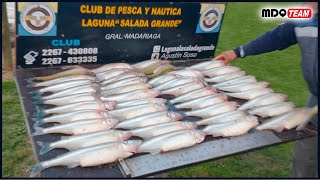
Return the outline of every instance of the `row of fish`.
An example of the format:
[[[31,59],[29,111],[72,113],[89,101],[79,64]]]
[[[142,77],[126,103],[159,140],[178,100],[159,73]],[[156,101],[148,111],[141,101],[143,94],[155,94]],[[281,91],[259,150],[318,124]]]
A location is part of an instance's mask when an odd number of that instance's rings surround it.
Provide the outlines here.
[[[53,149],[58,148],[68,149],[70,152],[51,160],[41,162],[33,168],[32,176],[47,168],[61,165],[71,167],[79,166],[84,167],[110,163],[122,158],[126,158],[135,153],[149,152],[153,154],[170,151],[192,146],[203,141],[206,135],[229,137],[242,135],[255,127],[260,130],[267,129],[279,130],[295,128],[301,120],[294,123],[288,120],[294,118],[298,120],[302,111],[309,111],[304,109],[295,109],[292,103],[284,102],[287,98],[285,94],[275,93],[268,87],[269,83],[256,81],[255,77],[248,75],[238,67],[225,66],[222,61],[209,61],[178,70],[167,61],[155,60],[150,60],[134,64],[118,63],[108,64],[95,69],[88,69],[78,66],[74,66],[63,72],[48,76],[32,78],[28,80],[30,87],[43,87],[32,92],[34,102],[37,106],[37,115],[33,118],[35,131],[32,135],[40,135],[54,133],[70,134],[58,141],[50,143],[44,142],[37,142],[41,149],[39,154],[44,154]],[[280,118],[280,120],[269,120],[258,127],[259,122],[256,116]],[[236,102],[228,101],[228,96],[249,101],[239,107]],[[202,119],[195,122],[183,121],[191,115]],[[48,128],[38,127],[47,123],[59,123]],[[47,109],[41,108],[41,104],[55,105],[55,107]],[[168,95],[175,96],[168,101],[158,96]],[[144,139],[142,140],[129,140],[133,135]],[[172,108],[176,111],[169,111],[167,107]],[[266,123],[275,121],[269,125]]]

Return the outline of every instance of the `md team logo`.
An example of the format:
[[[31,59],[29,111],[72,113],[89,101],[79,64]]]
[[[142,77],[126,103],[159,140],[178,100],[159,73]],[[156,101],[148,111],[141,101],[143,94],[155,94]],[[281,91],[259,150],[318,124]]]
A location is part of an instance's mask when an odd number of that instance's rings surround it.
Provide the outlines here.
[[[263,8],[261,11],[261,17],[264,19],[273,19],[278,18],[295,19],[310,19],[312,16],[312,9],[310,8]]]
[[[18,34],[22,36],[55,36],[56,34],[56,13],[53,7],[46,3],[31,3],[29,4],[24,6],[21,10],[19,18],[20,18],[20,23],[18,27]]]
[[[221,8],[215,5],[211,5],[205,8],[201,13],[201,14],[196,32],[197,33],[209,33],[218,32],[220,28],[222,16],[223,16],[223,13],[224,7],[222,11]]]

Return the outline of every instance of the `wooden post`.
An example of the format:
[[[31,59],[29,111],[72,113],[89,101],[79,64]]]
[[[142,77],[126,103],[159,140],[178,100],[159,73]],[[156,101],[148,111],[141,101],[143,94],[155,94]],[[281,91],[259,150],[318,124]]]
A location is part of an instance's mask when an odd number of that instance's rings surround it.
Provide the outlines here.
[[[10,37],[10,32],[9,28],[7,12],[6,7],[6,3],[4,2],[2,2],[2,64],[4,69],[8,70],[12,70],[13,68],[13,64],[11,48]]]

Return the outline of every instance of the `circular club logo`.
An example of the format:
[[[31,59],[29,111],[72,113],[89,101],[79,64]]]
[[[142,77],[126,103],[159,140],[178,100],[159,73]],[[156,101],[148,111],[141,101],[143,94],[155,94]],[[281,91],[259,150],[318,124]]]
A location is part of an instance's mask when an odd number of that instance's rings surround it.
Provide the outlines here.
[[[205,32],[209,32],[216,28],[219,24],[221,20],[222,14],[219,8],[218,8],[214,6],[210,6],[212,7],[208,7],[201,15],[200,20],[200,28]]]
[[[43,3],[35,3],[29,5],[21,12],[20,19],[21,24],[26,31],[33,34],[38,34],[38,35],[46,33],[50,31],[54,25],[55,23],[55,14],[51,7]]]

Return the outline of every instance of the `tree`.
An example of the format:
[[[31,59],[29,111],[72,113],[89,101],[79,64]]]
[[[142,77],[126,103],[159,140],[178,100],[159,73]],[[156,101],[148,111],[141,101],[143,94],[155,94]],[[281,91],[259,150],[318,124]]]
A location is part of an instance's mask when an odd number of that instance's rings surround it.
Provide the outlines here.
[[[2,2],[2,64],[4,69],[11,70],[13,69],[13,63],[11,49],[10,37],[10,33],[8,21],[6,6],[5,2]]]

